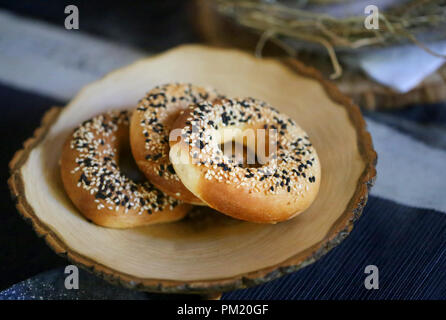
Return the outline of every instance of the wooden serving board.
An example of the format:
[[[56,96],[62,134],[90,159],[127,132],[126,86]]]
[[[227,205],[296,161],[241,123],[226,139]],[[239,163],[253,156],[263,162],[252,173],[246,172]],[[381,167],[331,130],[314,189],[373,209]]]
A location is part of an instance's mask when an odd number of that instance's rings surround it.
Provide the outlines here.
[[[141,290],[164,292],[203,293],[218,292],[260,284],[301,268],[317,260],[346,237],[359,217],[367,200],[368,191],[376,176],[376,154],[359,109],[331,83],[326,82],[318,72],[293,60],[258,59],[241,51],[197,46],[182,46],[157,56],[142,60],[112,73],[86,87],[64,108],[54,108],[48,112],[34,136],[25,142],[23,150],[18,151],[10,163],[11,175],[9,184],[19,212],[32,223],[38,235],[44,237],[51,248],[75,263],[110,281]],[[228,96],[251,96],[267,101],[296,120],[309,135],[319,155],[322,168],[321,188],[316,200],[308,210],[294,219],[274,225],[262,225],[234,220],[211,210],[197,209],[189,218],[176,223],[124,230],[107,229],[90,223],[79,214],[66,195],[60,179],[58,163],[63,142],[74,127],[82,121],[107,110],[133,107],[146,92],[156,85],[174,81],[213,86]]]

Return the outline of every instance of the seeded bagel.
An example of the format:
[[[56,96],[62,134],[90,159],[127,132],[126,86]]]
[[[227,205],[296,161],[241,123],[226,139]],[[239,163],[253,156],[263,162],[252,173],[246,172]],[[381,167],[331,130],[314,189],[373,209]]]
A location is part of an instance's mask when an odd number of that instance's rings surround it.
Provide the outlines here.
[[[95,117],[82,123],[68,138],[63,148],[60,165],[61,175],[65,190],[73,203],[87,219],[101,226],[116,228],[128,228],[178,220],[184,217],[191,206],[166,195],[148,182],[142,183],[136,183],[121,173],[118,165],[120,150],[128,146],[129,142],[129,115],[127,111],[113,111]]]
[[[140,101],[131,119],[130,132],[131,149],[136,163],[148,180],[165,193],[184,202],[199,205],[203,205],[202,201],[192,194],[183,184],[177,175],[169,159],[169,133],[173,123],[181,112],[187,108],[190,104],[205,100],[214,100],[219,96],[214,89],[201,87],[189,84],[177,83],[173,83],[155,87]]]
[[[293,120],[262,101],[249,98],[245,99],[223,99],[214,103],[203,102],[192,105],[178,118],[173,126],[172,134],[180,132],[179,137],[170,137],[170,158],[177,174],[185,186],[197,197],[210,207],[237,219],[261,223],[274,223],[290,219],[307,209],[315,199],[318,192],[321,178],[321,170],[318,156],[307,135]],[[232,140],[241,143],[246,143],[246,132],[258,133],[262,130],[267,136],[264,140],[271,140],[271,136],[275,135],[275,140],[265,145],[271,151],[264,163],[259,166],[247,167],[222,153],[220,145]],[[255,135],[254,149],[260,144],[259,136]]]

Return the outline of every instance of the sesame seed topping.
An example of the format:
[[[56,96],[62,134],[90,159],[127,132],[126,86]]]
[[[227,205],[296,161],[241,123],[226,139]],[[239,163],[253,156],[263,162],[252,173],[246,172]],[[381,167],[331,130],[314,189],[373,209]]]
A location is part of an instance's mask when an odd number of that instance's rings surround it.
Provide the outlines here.
[[[140,125],[144,135],[150,136],[150,139],[146,139],[144,147],[146,151],[145,160],[152,162],[154,173],[166,179],[180,180],[170,164],[169,157],[169,135],[173,119],[172,114],[187,108],[190,104],[208,100],[211,101],[217,98],[223,98],[214,89],[201,87],[186,83],[175,83],[158,86],[151,90],[139,103],[135,112],[141,113],[143,120]],[[197,115],[201,111],[197,109]]]
[[[106,209],[118,211],[122,207],[127,214],[130,210],[139,214],[162,211],[168,208],[173,209],[181,202],[166,195],[149,183],[136,183],[120,172],[117,160],[119,141],[116,140],[117,132],[121,130],[129,130],[129,113],[125,111],[112,111],[83,122],[74,132],[69,147],[76,152],[76,166],[71,173],[79,175],[78,186],[94,195],[98,210]]]
[[[203,101],[190,106],[186,125],[182,130],[183,141],[189,145],[190,155],[194,160],[194,164],[200,167],[203,171],[206,179],[232,183],[238,187],[246,187],[251,192],[264,192],[268,194],[275,194],[285,192],[296,194],[303,194],[306,181],[312,183],[316,181],[313,168],[318,160],[315,155],[315,151],[307,135],[294,121],[265,102],[251,98],[244,99],[221,99],[214,103]],[[220,142],[212,138],[219,129],[223,130],[243,126],[275,131],[275,141],[273,141],[277,151],[269,156],[267,161],[260,166],[246,167],[223,153],[220,148]]]

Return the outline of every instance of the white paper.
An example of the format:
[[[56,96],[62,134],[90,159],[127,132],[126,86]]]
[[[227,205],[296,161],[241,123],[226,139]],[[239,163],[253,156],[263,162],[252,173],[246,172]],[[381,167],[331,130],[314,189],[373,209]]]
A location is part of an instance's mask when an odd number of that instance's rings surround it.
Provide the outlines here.
[[[387,86],[392,88],[397,91],[403,93],[407,92],[416,87],[426,77],[437,70],[442,64],[446,62],[446,59],[434,56],[419,47],[415,45],[406,45],[379,49],[375,49],[369,52],[365,52],[360,54],[357,62],[364,72],[376,81]],[[428,48],[437,53],[446,54],[446,40],[432,44],[426,45]]]

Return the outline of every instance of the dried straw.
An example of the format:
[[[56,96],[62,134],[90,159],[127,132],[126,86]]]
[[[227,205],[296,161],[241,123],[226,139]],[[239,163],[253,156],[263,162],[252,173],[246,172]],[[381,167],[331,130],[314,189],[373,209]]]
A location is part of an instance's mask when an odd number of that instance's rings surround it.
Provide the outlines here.
[[[335,51],[341,49],[355,50],[359,48],[393,45],[410,41],[431,54],[440,57],[446,58],[446,56],[433,52],[416,38],[418,34],[435,31],[433,39],[446,39],[446,0],[413,0],[408,4],[395,7],[385,12],[379,12],[380,30],[369,30],[364,27],[365,15],[342,18],[336,18],[326,14],[312,12],[296,7],[286,6],[276,1],[246,0],[214,0],[217,10],[221,13],[233,19],[240,25],[256,30],[262,34],[256,49],[256,54],[260,56],[266,41],[272,41],[285,49],[287,53],[293,56],[296,55],[296,48],[288,44],[284,39],[294,39],[306,43],[313,43],[321,45],[326,49],[332,63],[334,71],[330,78],[338,78],[343,73]],[[308,3],[313,6],[351,2],[353,0],[296,0],[296,4],[304,8]]]

